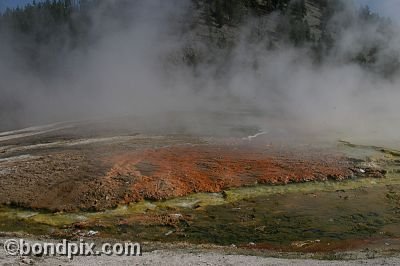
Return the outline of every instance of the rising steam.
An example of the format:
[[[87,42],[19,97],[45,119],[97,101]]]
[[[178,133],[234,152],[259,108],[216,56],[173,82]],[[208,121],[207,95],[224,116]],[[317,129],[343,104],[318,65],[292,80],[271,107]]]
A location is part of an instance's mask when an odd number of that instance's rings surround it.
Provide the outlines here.
[[[124,18],[104,14],[105,6],[101,5],[91,11],[88,33],[94,39],[86,46],[68,46],[74,40],[65,40],[66,48],[55,52],[51,42],[37,52],[43,55],[47,54],[58,57],[48,70],[40,72],[34,67],[26,65],[23,57],[13,47],[16,42],[24,42],[8,32],[2,32],[0,46],[0,71],[1,75],[0,96],[0,128],[11,128],[46,122],[109,116],[134,115],[141,116],[162,114],[165,119],[174,119],[173,114],[185,112],[190,115],[178,123],[190,132],[196,132],[213,112],[236,116],[236,124],[252,123],[266,131],[278,128],[294,134],[322,135],[335,138],[349,137],[362,138],[386,138],[395,140],[400,133],[398,106],[400,81],[396,73],[384,74],[391,58],[400,52],[399,27],[394,23],[389,26],[390,32],[383,31],[379,22],[364,23],[356,19],[358,10],[353,3],[348,3],[328,20],[328,28],[343,24],[347,26],[336,30],[334,47],[318,59],[310,53],[314,48],[309,45],[297,46],[283,40],[274,41],[268,27],[281,22],[280,14],[274,13],[262,19],[249,17],[231,33],[231,29],[220,29],[232,37],[233,43],[228,50],[209,43],[201,37],[206,26],[200,28],[196,24],[196,10],[191,1],[154,1],[138,1],[124,8]],[[359,52],[374,45],[381,45],[372,69],[348,59]],[[266,31],[254,37],[254,31]],[[245,116],[236,114],[245,112]]]

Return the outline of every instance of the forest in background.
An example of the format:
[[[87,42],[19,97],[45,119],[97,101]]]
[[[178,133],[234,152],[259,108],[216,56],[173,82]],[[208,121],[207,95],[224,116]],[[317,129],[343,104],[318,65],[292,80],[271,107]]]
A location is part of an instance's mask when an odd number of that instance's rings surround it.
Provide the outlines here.
[[[77,48],[89,48],[91,43],[96,42],[96,33],[100,36],[102,27],[107,27],[108,25],[93,25],[93,10],[100,10],[105,22],[111,19],[115,23],[114,27],[124,27],[130,19],[129,7],[134,1],[121,0],[116,1],[71,0],[48,0],[44,1],[36,1],[21,8],[7,9],[0,17],[0,38],[11,38],[15,51],[25,59],[26,66],[36,70],[48,72],[62,59],[62,55]],[[347,17],[345,21],[341,21],[332,26],[329,22],[335,14],[345,9],[343,2],[339,0],[327,0],[313,1],[321,9],[321,19],[320,28],[322,35],[317,40],[311,31],[306,19],[307,13],[305,0],[292,1],[286,0],[191,0],[193,13],[201,9],[204,20],[212,27],[220,28],[226,25],[234,27],[238,27],[250,17],[262,17],[275,12],[282,15],[276,28],[277,39],[285,41],[296,46],[306,46],[312,48],[313,54],[309,54],[320,60],[335,49],[335,37],[341,31],[355,23],[364,23],[377,24],[383,37],[390,39],[392,34],[391,30],[392,22],[372,12],[367,6],[358,11],[357,17]],[[397,54],[380,69],[374,69],[380,49],[385,47],[385,38],[350,54],[348,60],[353,61],[389,76],[397,72],[399,65]],[[220,44],[225,49],[229,49],[228,45]],[[193,58],[187,62],[193,63],[197,61]],[[190,21],[195,25],[199,21]],[[93,32],[93,27],[97,27],[97,31]],[[182,55],[187,56],[195,57],[197,55]]]

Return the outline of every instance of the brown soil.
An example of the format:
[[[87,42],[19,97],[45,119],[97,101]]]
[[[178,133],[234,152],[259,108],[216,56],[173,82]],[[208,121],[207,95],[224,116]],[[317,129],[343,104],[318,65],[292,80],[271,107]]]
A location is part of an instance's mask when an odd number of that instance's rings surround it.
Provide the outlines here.
[[[357,171],[353,162],[341,156],[312,151],[292,152],[275,151],[248,147],[207,145],[193,146],[186,145],[163,148],[140,150],[116,154],[114,150],[110,155],[104,152],[94,156],[85,155],[82,151],[67,151],[43,155],[37,158],[26,159],[15,162],[2,162],[0,166],[3,172],[0,176],[0,204],[8,204],[32,208],[48,209],[53,211],[96,210],[100,210],[113,207],[119,204],[148,199],[157,200],[186,195],[195,192],[219,192],[229,188],[259,184],[269,184],[274,185],[294,182],[321,181],[330,179],[341,180],[354,176]],[[382,177],[383,173],[376,171],[366,171],[370,176]]]
[[[102,208],[112,207],[113,203],[104,200],[106,196],[112,192],[113,188],[105,186],[102,176],[106,168],[98,162],[89,158],[85,155],[77,152],[63,152],[15,162],[3,163],[1,166],[10,172],[5,175],[0,176],[0,204],[25,207],[36,209],[47,209],[57,211],[64,210],[89,209],[94,208],[101,203]]]

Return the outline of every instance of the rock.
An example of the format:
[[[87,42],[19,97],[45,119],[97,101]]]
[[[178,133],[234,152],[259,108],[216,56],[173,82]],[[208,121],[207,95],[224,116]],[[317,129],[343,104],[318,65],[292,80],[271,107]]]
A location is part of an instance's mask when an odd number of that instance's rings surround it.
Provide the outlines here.
[[[96,231],[90,230],[87,234],[87,236],[94,236],[98,234],[98,231]]]
[[[265,231],[266,227],[267,226],[260,226],[254,229],[257,231],[261,231],[261,232]]]
[[[31,265],[35,264],[34,263],[34,261],[32,259],[25,257],[27,258],[22,258],[21,261],[21,263]]]
[[[168,231],[166,234],[165,232],[165,236],[167,236],[171,235],[174,231],[170,230],[172,231]]]

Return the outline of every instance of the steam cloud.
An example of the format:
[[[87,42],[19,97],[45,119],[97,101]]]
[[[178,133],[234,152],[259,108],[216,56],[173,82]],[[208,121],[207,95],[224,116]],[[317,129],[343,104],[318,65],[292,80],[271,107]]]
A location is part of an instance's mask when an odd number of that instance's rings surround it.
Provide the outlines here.
[[[348,3],[345,9],[334,16],[329,23],[334,27],[341,23],[347,23],[346,31],[337,32],[335,48],[318,64],[311,58],[308,46],[300,48],[281,42],[273,48],[265,49],[271,35],[265,34],[256,40],[250,36],[254,29],[262,27],[263,20],[249,18],[246,24],[236,29],[234,47],[229,52],[215,47],[208,47],[191,27],[190,11],[192,7],[190,1],[138,1],[128,10],[124,11],[129,19],[117,23],[113,17],[103,17],[102,5],[91,13],[90,34],[98,38],[87,48],[77,47],[58,52],[59,61],[49,74],[39,75],[26,66],[18,53],[13,48],[14,39],[2,33],[0,45],[1,100],[0,127],[9,128],[44,122],[107,116],[132,115],[152,115],[163,114],[169,120],[168,114],[183,112],[190,113],[189,118],[181,121],[184,127],[195,132],[199,126],[196,119],[213,112],[232,113],[247,110],[251,114],[247,117],[237,116],[237,124],[253,122],[262,130],[281,128],[295,134],[303,133],[338,138],[353,137],[357,138],[396,139],[400,132],[398,106],[400,95],[398,76],[384,77],[346,59],[351,55],[383,39],[385,32],[381,32],[378,23],[363,24],[353,20],[349,21],[348,15],[357,12],[353,3]],[[391,54],[400,52],[399,28],[394,23],[391,28],[390,38],[385,38],[385,47],[381,50],[376,64],[384,69]],[[202,59],[193,67],[182,63],[182,51],[189,48],[199,52]],[[38,53],[46,53],[52,50],[51,43]],[[271,14],[266,20],[273,21],[277,14]]]

